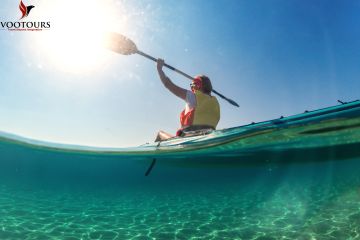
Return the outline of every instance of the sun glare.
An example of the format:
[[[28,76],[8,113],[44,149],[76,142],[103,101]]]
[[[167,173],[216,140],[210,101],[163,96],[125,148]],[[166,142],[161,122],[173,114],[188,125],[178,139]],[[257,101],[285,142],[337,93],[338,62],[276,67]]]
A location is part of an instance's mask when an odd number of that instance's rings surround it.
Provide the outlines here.
[[[63,1],[51,1],[46,8],[42,8],[51,18],[51,29],[39,33],[33,34],[37,45],[37,50],[41,55],[45,57],[46,61],[65,71],[72,72],[76,72],[93,71],[106,64],[108,53],[103,46],[103,37],[107,31],[121,30],[125,27],[121,21],[117,20],[116,14],[110,1],[93,1],[89,0]]]

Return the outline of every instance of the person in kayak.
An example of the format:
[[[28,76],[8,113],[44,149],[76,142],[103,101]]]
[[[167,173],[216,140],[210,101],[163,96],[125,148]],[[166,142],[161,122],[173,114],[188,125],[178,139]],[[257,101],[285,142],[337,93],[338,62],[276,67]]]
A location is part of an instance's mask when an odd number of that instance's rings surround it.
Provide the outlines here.
[[[212,85],[210,80],[207,76],[199,75],[195,77],[190,85],[191,91],[182,88],[173,83],[165,74],[163,71],[164,61],[163,59],[157,59],[157,70],[160,78],[164,86],[172,93],[186,102],[185,109],[180,114],[180,122],[181,126],[175,135],[181,137],[186,135],[186,132],[199,130],[210,129],[215,130],[220,118],[220,106],[215,96],[211,96],[212,89]],[[154,142],[161,141],[174,137],[173,135],[160,130]]]

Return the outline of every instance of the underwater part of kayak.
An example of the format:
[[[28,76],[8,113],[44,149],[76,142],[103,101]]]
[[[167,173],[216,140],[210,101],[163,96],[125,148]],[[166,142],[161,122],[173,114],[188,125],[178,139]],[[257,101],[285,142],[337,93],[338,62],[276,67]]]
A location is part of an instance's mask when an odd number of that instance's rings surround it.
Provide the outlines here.
[[[44,154],[67,158],[75,158],[81,156],[81,159],[92,159],[96,158],[107,159],[116,159],[120,161],[124,159],[149,163],[149,159],[157,159],[158,164],[192,167],[197,166],[221,166],[228,167],[274,163],[285,163],[342,160],[360,157],[360,100],[296,115],[248,125],[209,132],[199,135],[171,139],[163,142],[147,144],[138,147],[124,148],[102,148],[66,145],[56,144],[31,140],[8,134],[0,133],[0,159],[11,155],[14,151],[25,150],[30,154]]]

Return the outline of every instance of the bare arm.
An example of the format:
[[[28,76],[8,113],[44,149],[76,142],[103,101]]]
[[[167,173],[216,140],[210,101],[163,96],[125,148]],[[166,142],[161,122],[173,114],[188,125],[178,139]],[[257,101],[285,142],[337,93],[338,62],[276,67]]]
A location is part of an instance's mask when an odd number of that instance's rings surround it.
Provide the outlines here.
[[[186,100],[186,93],[188,91],[178,86],[171,81],[165,74],[162,69],[162,68],[164,64],[164,60],[162,59],[158,59],[157,62],[157,68],[159,76],[164,86],[175,95],[184,100]]]

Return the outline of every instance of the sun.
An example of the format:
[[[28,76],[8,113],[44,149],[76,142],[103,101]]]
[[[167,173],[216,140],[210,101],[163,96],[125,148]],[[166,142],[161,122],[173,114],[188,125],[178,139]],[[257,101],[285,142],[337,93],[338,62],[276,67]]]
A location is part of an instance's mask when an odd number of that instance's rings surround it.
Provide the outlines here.
[[[124,24],[117,18],[116,11],[111,1],[79,0],[73,1],[63,0],[61,1],[51,1],[46,7],[42,6],[42,10],[51,18],[51,29],[33,35],[37,51],[46,59],[46,63],[52,64],[62,70],[69,72],[76,72],[93,71],[106,64],[108,54],[104,48],[103,43],[103,39],[107,32],[116,29],[124,30]]]

